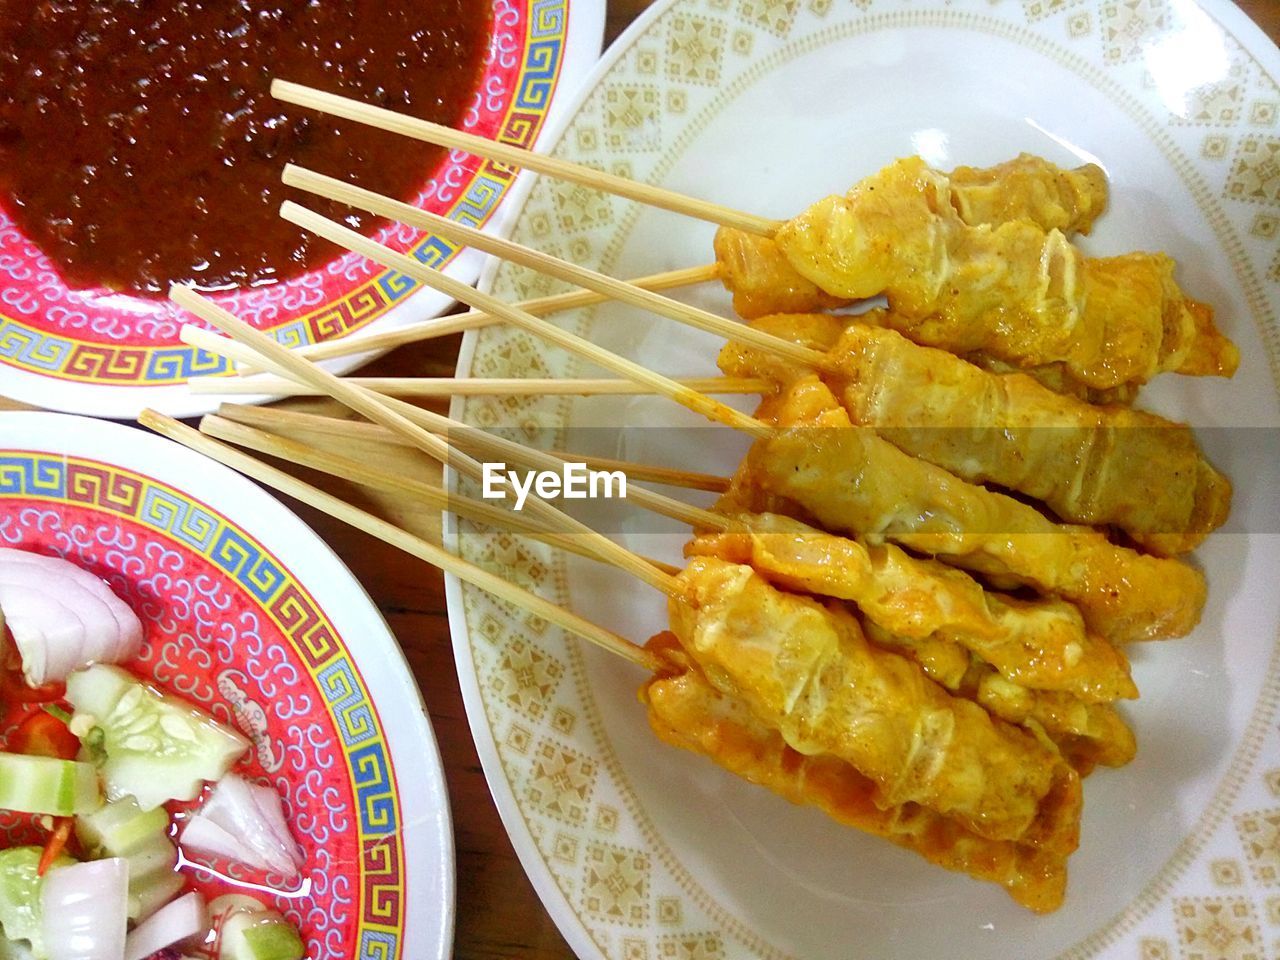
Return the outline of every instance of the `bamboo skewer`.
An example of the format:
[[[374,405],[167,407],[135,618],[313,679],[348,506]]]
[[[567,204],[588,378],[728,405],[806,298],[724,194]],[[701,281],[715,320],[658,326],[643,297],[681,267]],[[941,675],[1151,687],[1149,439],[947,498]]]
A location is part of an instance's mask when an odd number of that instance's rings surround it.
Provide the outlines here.
[[[328,240],[401,272],[471,306],[498,316],[619,375],[651,387],[658,393],[707,418],[733,427],[758,438],[769,436],[772,430],[749,416],[695,391],[682,387],[674,381],[538,318],[510,306],[497,298],[479,291],[409,257],[398,253],[354,231],[287,200],[280,209],[283,218]]]
[[[295,354],[312,360],[319,360],[390,348],[409,343],[418,342],[497,324],[503,321],[483,311],[472,310],[459,314],[411,323],[395,329],[346,337],[294,349]],[[717,279],[720,275],[719,265],[715,263],[674,270],[628,280],[633,286],[656,291],[694,285]],[[593,291],[580,289],[519,302],[513,305],[538,317],[554,313],[607,302],[609,298]]]
[[[285,184],[327,199],[348,205],[422,229],[430,230],[500,258],[597,292],[695,328],[768,351],[777,356],[820,369],[828,369],[831,365],[824,353],[748,325],[637,287],[617,279],[479,230],[346,182],[289,163],[285,168],[282,179]]]
[[[262,407],[225,403],[220,406],[218,414],[221,418],[248,425],[258,425],[265,429],[286,428],[331,437],[358,437],[401,446],[409,445],[403,438],[379,425],[365,421],[348,420],[276,407]],[[580,462],[595,470],[619,470],[627,474],[629,479],[659,483],[663,485],[723,494],[729,487],[728,480],[720,476],[617,459],[550,449],[545,453],[563,462]],[[479,428],[468,427],[451,420],[457,431],[480,433]],[[457,441],[458,433],[451,434]]]
[[[523,168],[696,218],[768,237],[778,230],[779,222],[680,194],[674,191],[596,170],[584,166],[473,135],[386,109],[284,80],[273,80],[271,94],[279,100],[451,149],[461,150],[495,162]]]
[[[305,382],[322,388],[331,396],[364,416],[397,432],[415,446],[445,465],[454,466],[475,479],[483,477],[483,467],[469,455],[453,450],[449,444],[403,415],[401,408],[418,409],[353,385],[296,356],[269,336],[253,328],[189,288],[174,285],[170,291],[171,300],[223,331],[256,354],[259,360]],[[612,554],[618,565],[660,589],[660,573],[651,566],[585,525],[531,494],[525,500],[530,512],[554,526],[562,526],[589,539],[594,538],[601,552]]]
[[[252,457],[152,410],[144,410],[138,422],[161,434],[357,528],[533,614],[650,671],[657,671],[665,666],[664,661],[649,650],[560,607],[440,548]]]
[[[405,405],[398,410],[411,420],[420,415],[419,422],[425,429],[447,431],[453,443],[474,449],[483,455],[499,457],[524,468],[558,470],[566,460],[581,461],[575,454],[558,454],[541,451],[480,431],[437,414]],[[220,415],[229,420],[270,430],[281,426],[315,431],[319,435],[344,436],[358,431],[367,436],[407,443],[377,424],[359,423],[280,409],[224,404],[220,409]],[[696,528],[724,530],[732,525],[721,515],[644,488],[629,485],[627,500],[655,512]],[[706,478],[711,483],[720,478]]]
[[[381,394],[404,397],[441,398],[456,396],[622,396],[653,395],[654,391],[646,386],[622,379],[453,378],[446,377],[346,377],[345,381]],[[290,397],[323,395],[323,390],[285,378],[259,374],[252,377],[194,377],[187,382],[193,394],[254,395],[262,394],[278,397]],[[679,378],[674,381],[685,388],[712,395],[747,395],[767,392],[773,386],[766,380],[749,378],[706,377],[702,378]]]
[[[396,494],[406,494],[434,509],[451,511],[462,517],[497,529],[517,532],[578,555],[612,564],[612,557],[602,554],[592,543],[574,535],[558,533],[517,513],[447,490],[440,486],[375,468],[352,458],[304,444],[215,415],[202,417],[199,427],[201,433],[340,478]],[[680,568],[649,558],[642,559],[669,576],[678,573]],[[663,592],[675,597],[680,591],[670,580]]]

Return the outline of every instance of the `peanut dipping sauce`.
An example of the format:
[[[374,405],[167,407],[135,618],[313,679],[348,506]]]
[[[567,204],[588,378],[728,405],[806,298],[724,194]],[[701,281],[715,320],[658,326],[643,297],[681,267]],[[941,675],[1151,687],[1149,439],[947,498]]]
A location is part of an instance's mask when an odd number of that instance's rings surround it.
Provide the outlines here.
[[[284,187],[278,181],[284,164],[291,161],[402,200],[412,199],[444,154],[436,147],[283,104],[268,95],[271,78],[289,79],[449,125],[459,124],[482,74],[490,32],[490,0],[0,0],[0,206],[52,261],[68,286],[156,294],[181,281],[206,290],[269,284],[303,272],[334,255],[336,249],[278,218],[279,203],[290,197],[359,229],[369,229],[374,219]]]

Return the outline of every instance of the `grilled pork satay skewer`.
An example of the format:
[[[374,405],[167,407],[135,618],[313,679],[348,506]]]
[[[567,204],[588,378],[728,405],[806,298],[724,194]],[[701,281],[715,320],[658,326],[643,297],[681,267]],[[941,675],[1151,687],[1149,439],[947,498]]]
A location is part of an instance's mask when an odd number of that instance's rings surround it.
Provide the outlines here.
[[[991,664],[1004,678],[1030,689],[1068,692],[1086,702],[1105,702],[1138,696],[1124,655],[1086,628],[1076,607],[1057,600],[1022,601],[989,593],[966,573],[938,562],[914,557],[892,544],[871,546],[817,529],[792,518],[766,513],[733,517],[739,521],[729,531],[696,538],[686,551],[691,556],[713,556],[751,566],[769,581],[785,589],[851,601],[878,627],[904,638],[919,639],[930,637],[951,641]]]
[[[1099,428],[1116,427],[1109,435],[1144,442],[1145,450],[1113,449],[1106,464],[1080,454],[1100,450],[1092,442],[1097,432],[1076,430],[1073,437],[1059,428],[1026,434],[1008,450],[993,449],[946,459],[941,464],[955,470],[972,463],[993,475],[962,473],[967,479],[992,480],[1044,499],[1067,520],[1093,524],[1118,524],[1160,552],[1181,552],[1191,548],[1225,518],[1229,484],[1202,459],[1188,430],[1155,430],[1155,426],[1173,426],[1151,415],[1100,411],[1078,402],[1064,400],[1024,379],[1010,378],[1004,383],[1027,386],[1013,397],[1027,401],[997,410],[994,422],[1011,426],[1078,426],[1085,415]],[[476,231],[354,186],[295,167],[286,169],[285,182],[331,199],[443,233],[517,262],[604,292],[617,293],[637,305],[655,308],[681,321],[722,332],[723,321],[651,293],[635,290],[626,284]],[[1142,463],[1142,476],[1153,476],[1145,465],[1162,452],[1190,454],[1192,462],[1170,472],[1171,477],[1185,477],[1181,485],[1133,483],[1131,474],[1111,467]],[[984,399],[977,386],[987,386],[986,400],[1000,381],[946,354],[953,380],[967,369],[972,375],[951,394],[959,398]],[[855,378],[844,393],[854,399],[867,396],[855,390],[866,371],[849,362],[868,353],[853,354],[845,344],[831,363],[810,363],[838,376]],[[803,345],[782,349],[780,339],[769,334],[743,341],[788,359],[812,357],[815,352]],[[875,342],[894,344],[891,332],[877,333],[852,325],[845,335],[845,340],[861,332],[863,339],[879,337]],[[1027,440],[1064,441],[1038,447],[1053,463],[1029,455]],[[924,402],[915,384],[929,381],[907,377],[906,395],[920,406]],[[1105,486],[1077,483],[1081,471],[1112,480]],[[925,454],[919,449],[907,450],[937,462],[945,449],[934,443]],[[1009,434],[992,429],[987,436],[1009,447]],[[957,404],[957,415],[966,418],[980,411]],[[923,437],[922,432],[894,431],[893,437]],[[1076,466],[1053,485],[1063,463]],[[898,341],[900,359],[910,342]],[[927,356],[907,349],[905,358]],[[1173,450],[1180,438],[1187,450]],[[1095,495],[1082,503],[1081,491]]]
[[[1107,185],[1104,172],[1093,163],[1067,171],[1038,157],[1024,153],[1013,160],[988,168],[960,167],[948,174],[933,171],[948,182],[950,201],[960,219],[971,226],[995,225],[1016,220],[1027,220],[1047,230],[1058,229],[1067,234],[1089,232],[1094,221],[1107,206]],[[732,295],[736,313],[749,320],[772,314],[817,312],[846,304],[850,301],[829,294],[792,268],[783,252],[771,239],[724,226],[716,232],[714,247],[723,283]]]
[[[906,636],[922,637],[934,634],[951,638],[997,666],[1006,679],[1024,687],[1042,690],[1069,690],[1086,702],[1136,696],[1123,655],[1084,630],[1079,614],[1071,606],[1054,600],[1012,601],[989,595],[963,572],[909,556],[894,546],[870,547],[780,518],[765,516],[721,516],[705,511],[690,517],[684,509],[682,519],[748,546],[740,562],[750,559],[756,567],[784,586],[854,601],[882,628]],[[567,454],[551,455],[505,441],[499,455],[528,467],[557,469]],[[270,428],[285,423],[304,424],[318,419],[294,414],[282,420],[275,411],[227,407],[226,414]],[[445,418],[433,419],[437,429],[446,430],[452,444],[473,449],[478,434]],[[838,563],[824,575],[818,553]],[[641,498],[641,506],[662,510],[662,502]],[[350,434],[353,426],[338,421],[334,429]]]
[[[1138,255],[1085,264],[1059,231],[1045,232],[1030,221],[1012,220],[995,229],[968,227],[950,203],[929,204],[925,195],[941,186],[919,160],[902,161],[854,188],[850,198],[880,190],[878,201],[856,210],[845,198],[831,197],[783,225],[572,164],[489,141],[299,85],[276,81],[272,91],[279,99],[559,177],[775,239],[794,269],[835,296],[857,299],[889,292],[902,309],[898,315],[943,320],[954,314],[956,335],[977,342],[945,344],[962,352],[982,349],[1022,367],[1062,361],[1084,383],[1101,388],[1145,380],[1164,369],[1196,374],[1230,374],[1238,362],[1238,350],[1214,328],[1210,310],[1184,301],[1173,282],[1169,260]],[[919,267],[934,261],[922,255],[935,237],[953,248],[947,275],[940,280]],[[1004,261],[1006,271],[980,294],[958,271],[982,267]],[[991,295],[999,293],[1004,316],[1020,322],[981,325],[991,315]],[[914,200],[914,204],[880,202],[895,195],[892,176],[916,181],[895,193]],[[1045,298],[1039,263],[1050,265],[1051,296]],[[1008,314],[1008,302],[1025,302],[1022,313]],[[1077,291],[1075,271],[1089,275]],[[1083,319],[1085,337],[1074,328]]]
[[[455,130],[451,128],[299,84],[277,79],[271,83],[271,95],[283,101],[451,149],[461,150],[499,163],[527,169],[710,222],[731,226],[769,236],[779,227],[779,222],[680,194],[674,191],[596,170],[588,167]]]
[[[732,336],[803,364],[824,363],[822,355],[792,341],[779,338],[712,313],[519,244],[489,234],[430,212],[339,180],[293,165],[287,165],[282,178],[284,184],[422,229],[429,229],[455,241],[465,243],[479,250],[693,327],[723,336]],[[285,206],[280,214],[296,224],[302,208]],[[302,226],[311,229],[319,223],[311,215]]]
[[[1079,613],[1064,603],[1060,612],[1037,603],[1026,609],[1017,601],[986,592],[965,575],[953,582],[948,574],[960,572],[931,561],[918,561],[889,544],[876,547],[828,534],[791,519],[769,514],[733,517],[747,529],[698,536],[685,550],[689,556],[709,556],[750,565],[766,579],[784,589],[846,600],[858,607],[867,638],[880,647],[901,652],[921,665],[927,675],[950,691],[982,704],[994,715],[1021,726],[1038,725],[1083,774],[1097,764],[1120,767],[1134,758],[1136,739],[1109,700],[1137,695],[1124,656],[1099,638],[1080,631],[1083,641],[1051,642],[1055,612],[1078,625]]]
[[[1101,388],[1146,381],[1164,370],[1199,375],[1231,375],[1239,363],[1238,349],[1214,327],[1211,309],[1186,299],[1173,280],[1173,261],[1162,255],[1134,254],[1106,259],[1087,259],[1058,231],[1047,231],[1024,219],[994,227],[966,225],[947,200],[948,185],[916,157],[897,162],[856,185],[848,194],[819,201],[779,230],[774,239],[793,268],[828,292],[851,300],[887,294],[893,317],[913,340],[963,353],[981,350],[1021,367],[1060,362],[1082,383]]]
[[[823,376],[856,426],[869,427],[907,453],[943,467],[968,481],[995,484],[1040,499],[1066,522],[1119,527],[1152,552],[1165,556],[1190,551],[1225,520],[1230,507],[1231,484],[1203,457],[1191,428],[1156,415],[1118,406],[1100,407],[1053,392],[1024,375],[989,373],[945,351],[920,346],[891,330],[857,323],[845,325],[826,353],[836,373]],[[721,352],[720,367],[729,375],[768,375],[784,383],[808,372],[744,345],[730,344]],[[792,334],[808,346],[808,336],[829,334],[829,326],[808,318],[797,323]],[[756,322],[772,331],[788,326],[788,318],[767,318]]]
[[[928,576],[911,576],[918,562],[892,547],[874,549],[849,540],[841,545],[843,576],[835,586],[823,586],[813,592],[861,601],[869,614],[864,625],[876,643],[902,652],[920,664],[928,676],[948,689],[986,705],[994,715],[1019,725],[1038,724],[1083,771],[1097,763],[1119,767],[1133,758],[1134,738],[1113,708],[1065,692],[1057,693],[1025,686],[1000,675],[963,645],[939,636],[948,629],[968,631],[970,646],[997,642],[1000,629],[1026,633],[1040,624],[1052,632],[1057,613],[1051,600],[1010,609],[997,596],[984,597],[976,583],[965,589],[964,575],[952,570],[935,591],[927,592]],[[690,547],[695,554],[702,544],[733,545],[755,536],[753,524],[769,532],[770,518],[739,515],[730,517],[694,508],[631,484],[628,497],[638,505],[706,531],[720,531],[720,537],[704,535]],[[270,430],[310,431],[323,437],[361,435],[391,443],[406,442],[381,426],[266,408],[222,405],[222,415]],[[1081,652],[1079,677],[1091,677],[1092,694],[1130,695],[1131,685],[1121,657],[1118,673],[1108,673],[1109,659],[1086,652],[1089,641],[1078,642],[1070,632],[1062,640],[1061,652],[1075,645]],[[555,470],[563,459],[586,459],[563,453],[551,455],[503,440],[494,454],[520,466]],[[447,432],[451,442],[471,449],[480,435],[458,424]],[[1031,649],[1031,669],[1044,669],[1039,659],[1053,660],[1051,651]],[[876,574],[887,566],[896,566],[904,576],[897,579]],[[773,571],[766,558],[758,567],[768,577]],[[724,558],[747,563],[750,552]],[[394,477],[382,475],[381,484],[394,484]],[[449,421],[432,420],[438,430]],[[775,551],[787,544],[773,539]],[[927,593],[937,604],[924,602]],[[875,559],[887,554],[888,563]]]
[[[1160,561],[1111,544],[1097,531],[1054,524],[1032,509],[1002,495],[962,481],[945,471],[919,472],[922,465],[875,437],[860,436],[825,445],[849,458],[847,463],[825,462],[824,471],[867,473],[865,458],[872,453],[892,468],[879,476],[891,477],[900,465],[919,481],[912,492],[919,501],[938,500],[950,511],[941,515],[968,519],[947,528],[947,535],[904,529],[906,514],[899,518],[891,536],[908,546],[939,553],[949,562],[990,574],[1007,575],[1047,593],[1057,593],[1081,605],[1087,621],[1106,639],[1125,641],[1183,635],[1195,625],[1205,597],[1203,578],[1191,568],[1169,561]],[[435,272],[407,260],[402,264],[372,242],[351,232],[329,231],[327,237],[338,242],[359,240],[362,251],[407,271],[416,268],[427,283],[442,281]],[[853,533],[880,533],[875,529],[848,523],[836,528]],[[983,523],[994,516],[1011,525],[996,532]],[[1032,535],[1004,539],[1002,549],[993,549],[999,535],[1012,532]],[[765,442],[772,434],[757,423],[750,433]],[[877,523],[901,504],[879,509]],[[454,293],[461,299],[477,295],[464,289]],[[839,488],[861,495],[861,489],[848,484]],[[632,374],[629,366],[614,366],[626,377]],[[890,451],[909,463],[893,461]],[[741,426],[741,414],[730,425]],[[1034,541],[1040,549],[1024,549]]]
[[[742,698],[756,717],[781,733],[791,748],[808,755],[829,753],[842,758],[878,784],[881,804],[917,803],[947,815],[988,839],[1016,840],[1068,854],[1078,842],[1079,776],[1052,748],[1041,747],[1027,732],[995,720],[977,704],[951,696],[925,677],[918,663],[868,644],[856,618],[845,608],[777,590],[749,566],[708,558],[694,558],[680,575],[686,594],[668,606],[673,631],[716,689]]]
[[[325,239],[397,270],[478,309],[482,309],[621,376],[649,386],[656,392],[707,418],[757,436],[764,436],[769,430],[749,416],[697,392],[681,386],[669,378],[601,348],[548,322],[512,307],[497,298],[479,291],[409,257],[394,251],[308,209],[288,201],[281,206],[281,217]]]
[[[877,784],[829,755],[803,757],[786,747],[778,734],[752,717],[741,702],[713,689],[667,635],[645,649],[543,600],[282,472],[149,410],[140,420],[153,429],[445,570],[655,673],[643,692],[655,730],[665,739],[707,756],[728,770],[771,789],[792,802],[817,806],[837,820],[915,851],[938,865],[1003,885],[1017,902],[1041,913],[1060,907],[1065,887],[1065,856],[1055,851],[982,838],[945,817],[914,804],[885,809],[877,805]],[[726,714],[734,719],[737,728],[726,728],[720,722]],[[723,735],[737,733],[730,743]]]
[[[750,321],[751,325],[761,328],[777,336],[796,340],[816,350],[831,351],[849,327],[857,325],[893,328],[895,324],[883,322],[888,312],[882,309],[871,309],[858,314],[796,313],[769,314]],[[1022,368],[979,353],[957,355],[982,370],[995,374],[1021,373],[1030,377],[1050,390],[1091,404],[1111,406],[1132,404],[1139,392],[1137,385],[1127,384],[1103,390],[1088,387],[1073,379],[1061,364]],[[753,351],[752,363],[758,366],[763,358],[763,351]],[[721,355],[722,361],[730,358],[733,345],[728,345]],[[773,379],[780,379],[784,374],[772,372]],[[770,366],[782,366],[780,360]]]
[[[1185,634],[1194,626],[1205,598],[1204,580],[1191,568],[1113,545],[1098,531],[1053,523],[1031,507],[967,482],[937,467],[911,458],[870,432],[849,430],[845,439],[827,437],[820,472],[793,465],[794,481],[806,480],[810,495],[816,482],[829,486],[833,477],[867,476],[879,481],[881,493],[893,501],[845,519],[844,525],[823,524],[856,535],[888,535],[902,544],[990,575],[1006,577],[1079,603],[1088,623],[1108,640],[1151,639]],[[620,374],[654,386],[661,393],[695,411],[740,430],[769,446],[781,441],[771,426],[702,396],[599,347],[520,312],[299,206],[284,204],[292,220],[328,239],[402,271],[459,299],[495,313],[507,312],[513,321]],[[865,496],[876,482],[835,484],[846,500]],[[920,509],[910,510],[898,497],[907,490]],[[895,472],[901,469],[911,482],[900,488]],[[869,470],[869,456],[887,469]],[[828,425],[851,426],[847,416]],[[788,432],[784,445],[796,441],[794,432]],[[928,529],[915,529],[923,521]]]
[[[1035,740],[990,720],[984,712],[965,701],[953,701],[922,680],[910,681],[910,663],[890,654],[869,655],[869,649],[854,643],[847,653],[853,658],[848,669],[880,677],[880,698],[900,696],[905,706],[923,693],[935,710],[960,711],[955,735],[941,741],[925,735],[919,749],[907,752],[907,767],[897,771],[882,749],[892,744],[875,744],[865,735],[861,745],[837,737],[835,745],[839,752],[872,758],[867,762],[886,764],[872,795],[882,808],[885,804],[883,781],[888,780],[893,790],[902,794],[949,797],[963,811],[969,805],[986,803],[979,836],[1014,829],[1015,822],[1024,821],[1021,833],[1045,851],[1040,859],[1069,854],[1078,840],[1079,780],[1067,766],[1037,746]],[[194,441],[189,430],[176,422],[148,413],[143,422],[312,504],[333,512],[334,499],[286,477],[247,458]],[[977,788],[972,780],[949,782],[945,777],[948,759],[989,769]],[[388,526],[345,506],[335,514],[384,536]],[[443,567],[488,589],[483,572],[451,557]],[[1012,777],[1024,786],[1002,797],[985,797],[993,780]],[[600,637],[572,622],[572,615],[561,614],[551,619],[600,643]],[[1015,763],[1013,770],[995,762],[998,750],[1007,758],[1030,751],[1026,766]],[[673,609],[688,602],[691,590],[702,596],[696,582],[684,584],[685,592],[673,600]],[[705,602],[702,609],[683,618],[683,624],[706,622]],[[611,647],[635,659],[617,636],[609,635]],[[388,541],[403,546],[414,539],[397,531]],[[507,585],[501,595],[515,600],[524,592]],[[966,750],[960,745],[967,734],[981,742]],[[920,751],[933,752],[935,762],[922,765]],[[882,737],[888,741],[900,739],[900,735],[887,728]],[[817,705],[811,711],[817,719],[825,713],[826,705]],[[805,734],[806,747],[816,743],[814,730]],[[1032,801],[1025,788],[1029,785],[1042,801]],[[644,665],[663,671],[663,664],[650,661]]]
[[[282,180],[288,185],[423,229],[428,229],[516,263],[583,286],[697,328],[728,336],[743,329],[741,325],[607,276],[549,256],[345,182],[292,165],[286,166]],[[1061,171],[1035,158],[1021,158],[1012,164],[1032,184],[1021,187],[1026,198],[1016,205],[1054,222],[1075,222],[1088,217],[1105,206],[1105,181],[1100,179],[1100,172]],[[1084,199],[1074,203],[1058,199],[1055,183],[1065,177],[1068,184],[1101,182],[1104,188],[1101,198]],[[771,340],[760,338],[752,342],[761,349],[811,365],[823,362],[815,353],[790,353],[782,341],[792,342],[796,339],[778,335]],[[1031,372],[1051,386],[1061,388],[1064,375],[1059,366]],[[966,200],[967,206],[986,209],[994,202],[981,196]],[[1091,392],[1091,399],[1115,399],[1107,394],[1121,394],[1121,389]],[[1061,188],[1073,195],[1089,196],[1084,185],[1071,185]],[[1039,177],[1029,176],[1026,166],[1041,164],[1048,169],[1036,171]],[[769,244],[769,240],[739,233],[754,244]],[[768,327],[752,326],[752,337],[759,331],[769,333]],[[1014,215],[1008,207],[1014,201],[1006,200],[1006,213]],[[1000,361],[987,360],[986,366],[998,365]]]
[[[939,866],[1000,884],[1016,902],[1040,914],[1060,907],[1066,886],[1066,861],[1060,854],[1028,846],[979,838],[952,820],[913,803],[883,810],[877,803],[876,784],[843,761],[829,755],[805,756],[791,749],[780,734],[755,718],[743,702],[716,690],[696,668],[673,674],[658,674],[641,689],[654,734],[668,744],[707,757],[739,777],[762,786],[796,804],[816,806],[838,822],[885,839],[917,853]],[[649,645],[656,650],[679,649],[671,635],[658,635]]]
[[[767,330],[776,336],[794,339],[816,349],[828,351],[834,347],[846,330],[853,326],[869,326],[893,330],[898,325],[887,320],[890,311],[874,308],[855,314],[799,313],[769,314],[750,321],[751,325]],[[1088,387],[1073,378],[1061,363],[1033,367],[1019,367],[980,352],[954,355],[983,370],[995,374],[1019,373],[1030,377],[1049,390],[1090,404],[1107,406],[1132,404],[1139,393],[1139,385],[1128,383],[1105,389]]]
[[[828,529],[876,540],[884,538],[1002,582],[1024,584],[1075,602],[1092,629],[1115,643],[1186,635],[1197,623],[1207,593],[1202,573],[1181,561],[1144,555],[1112,543],[1098,530],[1054,522],[1029,505],[960,479],[942,468],[910,456],[866,428],[856,429],[830,389],[813,375],[799,379],[765,407],[780,431],[755,445],[739,470],[738,485],[743,502],[751,504],[755,493],[783,498]]]

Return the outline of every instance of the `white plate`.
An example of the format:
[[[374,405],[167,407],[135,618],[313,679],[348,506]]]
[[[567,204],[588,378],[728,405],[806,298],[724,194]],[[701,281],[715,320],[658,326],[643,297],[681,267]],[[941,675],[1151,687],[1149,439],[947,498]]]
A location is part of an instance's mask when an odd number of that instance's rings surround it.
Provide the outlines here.
[[[139,669],[239,727],[254,741],[254,776],[268,776],[289,804],[292,829],[308,854],[302,884],[314,894],[277,901],[311,938],[310,960],[446,960],[451,954],[455,896],[454,850],[448,798],[438,748],[417,687],[397,643],[370,598],[335,554],[290,511],[247,479],[185,448],[142,430],[64,414],[0,413],[0,543],[62,554],[104,576],[142,617],[148,638]]]
[[[1000,890],[953,874],[789,804],[651,736],[635,694],[638,672],[458,583],[450,583],[451,624],[469,717],[497,803],[529,874],[565,936],[581,957],[1085,958],[1263,958],[1280,939],[1280,753],[1274,719],[1280,680],[1277,652],[1275,461],[1258,457],[1280,424],[1276,379],[1280,369],[1280,52],[1231,5],[1213,0],[671,0],[656,4],[606,55],[553,152],[764,215],[786,217],[900,156],[919,152],[938,166],[994,163],[1026,149],[1065,164],[1096,159],[1109,173],[1114,205],[1084,245],[1097,255],[1155,247],[1176,256],[1184,288],[1212,303],[1245,359],[1233,381],[1164,377],[1144,393],[1143,404],[1204,427],[1202,442],[1237,484],[1232,523],[1196,554],[1212,585],[1202,625],[1191,637],[1131,650],[1142,699],[1126,709],[1139,737],[1139,756],[1130,766],[1088,778],[1083,836],[1063,909],[1042,919],[1018,909]],[[513,424],[555,446],[728,474],[746,443],[659,400],[466,398],[454,412],[473,425]],[[712,227],[540,180],[517,215],[513,238],[621,277],[709,261]],[[653,591],[575,559],[474,535],[460,537],[464,555],[501,570],[608,627],[642,641],[665,625],[663,602]],[[671,374],[712,374],[718,341],[634,311],[612,306],[563,318],[598,343]],[[589,376],[580,363],[516,330],[491,328],[468,339],[459,371],[475,376]],[[635,512],[599,511],[628,547],[676,561],[684,532]],[[509,301],[544,292],[524,271],[501,267],[489,281]],[[723,291],[701,288],[690,299],[727,312]]]

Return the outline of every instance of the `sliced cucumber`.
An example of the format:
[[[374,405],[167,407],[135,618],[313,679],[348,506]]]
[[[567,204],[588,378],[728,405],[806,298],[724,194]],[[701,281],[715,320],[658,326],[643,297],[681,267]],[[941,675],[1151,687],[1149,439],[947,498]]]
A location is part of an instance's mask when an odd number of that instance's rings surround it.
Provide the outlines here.
[[[249,912],[251,911],[235,911],[224,923],[221,930],[219,955],[222,960],[303,960],[305,949],[297,929],[279,914],[273,911]]]
[[[131,796],[104,804],[99,810],[78,817],[76,824],[77,837],[83,846],[94,851],[100,856],[125,856],[154,837],[168,834],[170,823],[169,814],[162,807],[143,812]]]
[[[10,941],[0,936],[0,960],[37,960],[33,951],[24,942]]]
[[[118,667],[96,665],[67,678],[67,697],[76,708],[77,717],[92,717],[95,725],[102,730],[103,772],[109,797],[133,795],[142,811],[152,810],[169,800],[194,800],[206,782],[220,779],[249,746],[249,740],[188,703],[140,681]]]
[[[7,753],[0,753],[0,808],[18,812],[64,816],[91,812],[101,806],[102,800],[96,770],[92,764],[49,757]]]
[[[219,897],[209,903],[209,913],[215,928],[220,931],[217,949],[220,960],[302,960],[305,949],[297,929],[280,914],[254,898],[243,895],[232,894]]]
[[[107,803],[97,812],[77,819],[77,836],[86,849],[96,857],[119,857],[128,861],[128,917],[133,920],[142,920],[168,901],[185,883],[177,872],[177,849],[169,835],[170,822],[168,813],[162,808],[142,812],[133,796]]]
[[[142,844],[125,854],[116,854],[128,861],[130,870],[130,880],[144,881],[157,875],[173,872],[177,866],[177,849],[171,840],[165,835],[154,835]]]
[[[0,851],[0,928],[6,941],[26,940],[31,944],[32,951],[37,957],[45,954],[42,931],[41,888],[44,880],[36,873],[42,854],[41,847],[23,846]],[[54,866],[65,866],[76,862],[70,858],[63,856],[54,861]]]
[[[104,667],[94,667],[74,672],[67,677],[67,698],[72,704],[77,714],[87,714],[99,719],[110,714],[127,690],[140,682],[122,668]]]

